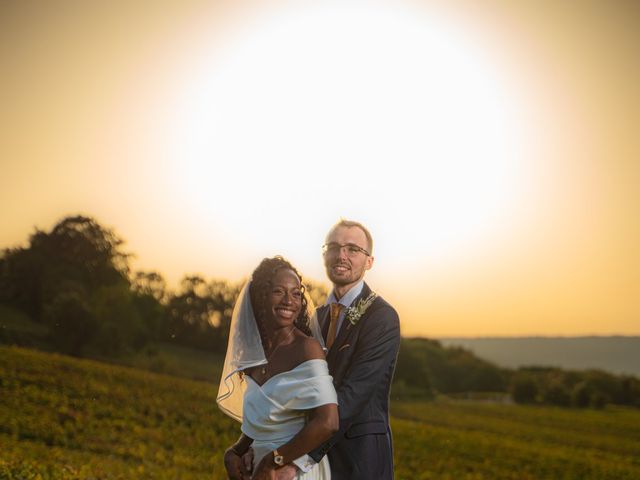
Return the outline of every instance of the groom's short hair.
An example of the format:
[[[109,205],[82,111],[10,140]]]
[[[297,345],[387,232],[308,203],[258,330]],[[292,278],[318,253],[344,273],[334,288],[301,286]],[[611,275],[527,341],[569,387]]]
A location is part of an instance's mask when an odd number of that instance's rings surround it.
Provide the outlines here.
[[[338,222],[331,227],[327,234],[327,236],[337,228],[340,227],[357,227],[363,231],[367,240],[369,253],[372,254],[373,252],[373,239],[371,234],[367,228],[361,223],[356,221],[341,218]]]

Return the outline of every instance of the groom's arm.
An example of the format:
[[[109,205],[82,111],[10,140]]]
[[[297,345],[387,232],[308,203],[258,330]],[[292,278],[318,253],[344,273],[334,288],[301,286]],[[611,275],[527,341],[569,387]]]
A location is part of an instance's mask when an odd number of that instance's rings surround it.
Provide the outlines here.
[[[308,454],[318,463],[332,446],[344,437],[345,433],[370,399],[381,381],[383,375],[391,376],[400,343],[399,317],[391,306],[385,303],[370,314],[366,325],[362,325],[363,330],[360,334],[356,349],[351,360],[351,364],[338,390],[339,430],[325,443]]]

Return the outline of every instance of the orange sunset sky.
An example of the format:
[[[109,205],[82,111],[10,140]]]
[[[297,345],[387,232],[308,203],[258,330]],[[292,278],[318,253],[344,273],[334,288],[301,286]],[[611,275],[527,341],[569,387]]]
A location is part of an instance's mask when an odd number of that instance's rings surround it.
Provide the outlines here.
[[[247,275],[263,256],[280,253],[292,260],[305,276],[324,282],[320,249],[326,229],[342,215],[368,224],[376,242],[369,284],[399,309],[404,335],[440,336],[640,334],[640,2],[626,1],[327,1],[21,1],[0,1],[0,248],[24,245],[33,228],[50,229],[63,215],[89,214],[127,240],[126,248],[137,255],[133,268],[160,271],[174,287],[185,272],[238,281]]]

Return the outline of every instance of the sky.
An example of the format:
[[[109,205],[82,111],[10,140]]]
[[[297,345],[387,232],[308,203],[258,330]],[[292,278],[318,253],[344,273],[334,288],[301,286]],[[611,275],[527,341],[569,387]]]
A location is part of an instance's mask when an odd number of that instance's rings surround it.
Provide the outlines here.
[[[341,217],[366,223],[374,237],[374,267],[366,276],[371,287],[397,307],[405,336],[639,335],[640,325],[640,4],[632,1],[365,1],[110,1],[0,1],[0,248],[24,245],[35,228],[48,230],[66,215],[88,214],[126,240],[126,249],[135,254],[133,269],[160,271],[174,287],[185,273],[240,282],[263,257],[282,253],[308,278],[326,283],[320,249],[328,228]]]

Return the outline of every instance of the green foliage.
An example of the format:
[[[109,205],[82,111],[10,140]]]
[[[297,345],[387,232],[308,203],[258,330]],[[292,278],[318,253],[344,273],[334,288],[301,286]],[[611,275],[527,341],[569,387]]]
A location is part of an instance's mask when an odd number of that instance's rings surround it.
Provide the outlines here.
[[[0,478],[37,478],[37,473],[43,478],[157,478],[168,479],[223,478],[221,452],[238,436],[238,424],[220,413],[215,406],[215,389],[211,383],[199,382],[85,360],[14,348],[0,347]]]
[[[45,338],[48,333],[48,329],[43,325],[32,320],[22,311],[16,308],[4,305],[0,305],[0,344],[18,344],[33,347],[39,346],[40,347],[46,343]]]
[[[128,347],[137,349],[143,346],[148,340],[150,333],[145,327],[138,311],[132,294],[127,285],[103,286],[95,291],[91,300],[92,309],[98,325],[97,338],[99,339],[95,346],[104,354],[116,354]]]
[[[162,303],[166,301],[167,291],[166,282],[162,275],[157,272],[151,272],[137,271],[133,276],[131,283],[132,290],[139,296],[148,296],[154,298],[158,303]]]
[[[402,340],[399,353],[394,377],[392,394],[393,398],[409,398],[416,397],[433,398],[435,393],[432,384],[431,373],[426,359],[419,348],[416,348],[406,340]]]
[[[85,360],[17,348],[0,348],[0,479],[74,480],[79,479],[225,479],[222,463],[222,451],[238,437],[239,425],[220,413],[215,405],[216,385]],[[549,480],[564,479],[597,480],[631,480],[640,477],[640,429],[640,411],[616,407],[599,410],[578,410],[471,402],[395,402],[391,405],[397,479],[502,480]]]
[[[446,394],[474,391],[479,392],[493,392],[506,390],[506,379],[503,370],[477,357],[465,349],[454,347],[443,347],[438,341],[426,339],[416,338],[414,339],[402,339],[398,360],[398,367],[396,371],[396,381],[411,385],[426,392],[431,392],[435,391]]]
[[[132,316],[130,311],[126,311],[118,326],[114,326],[113,317],[122,314],[129,288],[128,273],[128,254],[122,252],[121,247],[124,242],[112,230],[104,228],[91,218],[82,216],[65,217],[49,232],[38,230],[29,238],[29,247],[4,250],[0,272],[0,300],[23,310],[34,320],[47,325],[52,346],[63,352],[80,355],[87,345],[99,338],[102,345],[113,348],[114,343],[131,343],[135,337],[118,327],[131,324]],[[117,296],[115,302],[109,304],[110,313],[105,313],[102,300],[108,290],[126,292]]]
[[[519,403],[544,404],[562,406],[602,408],[609,403],[640,407],[640,380],[627,376],[618,376],[597,370],[577,371],[567,371],[556,368],[540,367],[528,367],[519,369],[512,375],[510,389],[514,400]]]
[[[640,450],[640,410],[610,407],[602,411],[567,409],[549,407],[449,401],[445,402],[397,402],[392,404],[392,422],[397,479],[482,480],[629,480],[640,478],[640,460],[637,455]]]
[[[78,216],[71,216],[63,219],[48,233],[37,229],[31,236],[27,248],[8,249],[3,252],[0,286],[0,298],[3,302],[13,304],[22,309],[36,320],[41,320],[43,309],[62,291],[69,290],[90,292],[101,286],[128,282],[126,278],[128,270],[128,254],[122,252],[121,247],[124,242],[111,230],[103,227],[90,217]]]
[[[303,282],[306,288],[307,293],[313,302],[314,306],[318,307],[324,304],[328,298],[329,292],[323,284],[314,282],[304,277]]]
[[[137,272],[130,276],[128,260],[130,255],[122,251],[123,240],[111,230],[103,227],[93,218],[73,215],[63,219],[49,232],[38,230],[31,236],[27,247],[4,250],[0,262],[0,303],[17,308],[26,313],[31,320],[44,324],[48,331],[48,347],[74,355],[96,354],[118,356],[130,350],[139,350],[150,340],[169,340],[182,345],[220,351],[225,349],[232,309],[240,287],[224,281],[206,281],[197,275],[183,278],[181,293],[167,292],[165,280],[156,272]],[[31,345],[38,343],[26,336],[7,331],[0,332],[0,341]]]
[[[513,377],[510,387],[511,393],[514,401],[518,403],[530,404],[535,403],[538,396],[538,390],[537,383],[534,377],[525,373],[524,374],[520,374]]]
[[[218,280],[209,281],[198,275],[184,276],[179,292],[168,292],[165,280],[156,272],[138,272],[130,274],[128,260],[130,255],[122,251],[123,240],[90,217],[72,216],[63,219],[49,232],[37,230],[30,238],[28,247],[5,250],[0,260],[0,306],[7,306],[0,313],[14,321],[0,324],[0,342],[50,349],[78,356],[98,357],[121,361],[143,351],[149,343],[166,342],[174,346],[191,347],[220,354],[225,351],[233,307],[241,285]],[[632,377],[618,377],[598,371],[572,372],[546,368],[521,369],[515,372],[499,368],[460,347],[444,347],[437,341],[425,339],[402,339],[393,388],[393,398],[432,398],[438,394],[458,396],[474,392],[510,392],[516,402],[602,408],[609,403],[640,406],[640,381]],[[137,356],[137,364],[157,372],[176,372],[175,357],[162,355]],[[325,286],[305,280],[309,294],[317,305],[323,303],[327,294]],[[24,313],[21,322],[16,322],[16,309]],[[31,327],[39,324],[40,330]]]
[[[94,338],[97,328],[97,322],[86,301],[79,292],[69,291],[62,291],[48,304],[44,314],[45,323],[49,326],[49,337],[54,347],[61,352],[79,356],[82,352],[86,344]]]
[[[169,320],[169,338],[177,344],[190,346],[203,349],[212,349],[218,351],[224,351],[227,345],[228,333],[234,304],[241,286],[215,280],[208,282],[200,276],[185,276],[181,283],[181,292],[169,296],[167,305]]]
[[[122,356],[117,357],[118,364],[129,366],[136,368],[187,378],[208,381],[220,379],[224,355],[216,352],[190,348],[165,342],[154,342],[147,345],[142,349]],[[114,361],[113,357],[105,357],[104,359],[110,362]]]

